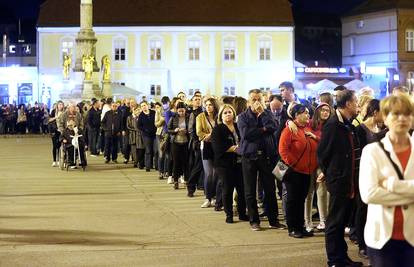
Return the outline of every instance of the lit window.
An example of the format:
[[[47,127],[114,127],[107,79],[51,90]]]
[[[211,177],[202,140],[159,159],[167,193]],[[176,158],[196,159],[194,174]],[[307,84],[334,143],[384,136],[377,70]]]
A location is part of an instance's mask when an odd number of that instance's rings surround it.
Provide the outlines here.
[[[353,56],[355,55],[355,37],[351,37],[350,40],[350,55]]]
[[[150,95],[153,96],[161,96],[161,85],[151,85],[150,88]]]
[[[226,81],[224,84],[223,96],[224,95],[230,96],[234,96],[236,95],[235,82],[233,81]]]
[[[23,45],[22,48],[22,54],[25,55],[30,55],[31,53],[31,46],[29,45]]]
[[[16,52],[16,46],[14,45],[9,45],[9,53],[11,54],[15,54]]]
[[[122,39],[118,39],[114,40],[114,60],[117,61],[125,61],[126,59],[126,40]]]
[[[191,40],[189,41],[188,42],[188,50],[189,60],[192,61],[199,61],[200,59],[200,41],[198,40]]]
[[[407,30],[406,33],[406,51],[409,52],[414,52],[414,30]]]
[[[271,41],[269,40],[260,40],[259,43],[259,60],[263,61],[270,60],[271,56]]]
[[[227,61],[233,61],[235,60],[236,48],[236,42],[233,40],[227,40],[229,41],[224,41],[224,60]]]
[[[157,61],[161,60],[161,41],[159,40],[151,40],[149,45],[150,47],[150,60],[153,61]]]

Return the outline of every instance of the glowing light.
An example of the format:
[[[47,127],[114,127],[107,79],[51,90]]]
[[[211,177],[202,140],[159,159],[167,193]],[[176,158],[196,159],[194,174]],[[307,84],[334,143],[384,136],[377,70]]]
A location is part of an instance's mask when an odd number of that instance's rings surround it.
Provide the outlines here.
[[[394,80],[395,81],[399,81],[400,79],[399,74],[394,74],[393,78]]]

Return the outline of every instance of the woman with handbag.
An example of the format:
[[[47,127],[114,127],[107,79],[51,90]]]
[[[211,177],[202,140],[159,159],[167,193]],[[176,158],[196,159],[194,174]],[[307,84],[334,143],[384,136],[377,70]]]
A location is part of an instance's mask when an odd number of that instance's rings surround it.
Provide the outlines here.
[[[232,200],[234,188],[237,192],[237,207],[239,220],[244,221],[249,221],[249,218],[246,214],[246,204],[244,194],[243,178],[241,160],[241,156],[237,154],[238,147],[240,136],[237,126],[235,122],[236,118],[236,113],[233,107],[228,104],[224,104],[220,109],[218,116],[218,125],[213,130],[211,135],[212,145],[214,153],[214,166],[217,174],[223,185],[223,204],[226,217],[226,223],[233,223],[233,200]]]
[[[414,261],[414,230],[413,226],[414,218],[414,144],[408,133],[413,123],[414,105],[409,95],[399,94],[390,96],[380,102],[380,110],[383,116],[385,124],[390,130],[381,141],[369,144],[363,149],[360,163],[359,186],[362,201],[368,204],[368,211],[364,234],[368,255],[373,267],[405,267],[412,266]]]
[[[292,108],[291,113],[294,122],[299,130],[294,134],[287,126],[282,132],[279,143],[279,152],[281,159],[289,168],[282,179],[287,192],[286,209],[286,221],[288,226],[289,236],[296,238],[301,238],[305,236],[311,236],[314,234],[307,232],[304,228],[304,204],[309,188],[311,174],[317,169],[317,159],[316,155],[317,143],[317,136],[313,134],[308,126],[309,122],[309,111],[305,105],[297,104]]]
[[[205,202],[200,206],[203,208],[207,208],[213,206],[212,199],[216,197],[217,185],[217,180],[214,172],[213,161],[214,156],[212,147],[211,142],[211,133],[213,129],[216,125],[217,116],[219,109],[217,101],[213,98],[208,98],[205,102],[205,112],[199,114],[196,118],[196,133],[201,143],[200,147],[201,149],[202,158],[204,174],[204,180]]]

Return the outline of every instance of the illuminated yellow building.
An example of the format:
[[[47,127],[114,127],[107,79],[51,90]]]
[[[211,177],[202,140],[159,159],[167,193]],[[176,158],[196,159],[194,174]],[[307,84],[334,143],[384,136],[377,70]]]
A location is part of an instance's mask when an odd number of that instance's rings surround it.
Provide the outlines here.
[[[111,78],[113,82],[124,84],[149,96],[174,95],[182,90],[190,95],[198,88],[204,93],[218,95],[246,95],[250,88],[275,88],[281,81],[294,79],[294,29],[291,9],[287,0],[260,0],[256,1],[236,0],[218,1],[183,0],[157,1],[146,0],[134,1],[121,0],[115,1],[102,0],[94,2],[93,25],[97,40],[96,47],[96,56],[99,63],[105,54],[111,57]],[[63,53],[75,55],[76,43],[76,35],[79,30],[79,0],[48,0],[41,7],[38,25],[38,55],[39,83],[47,84],[57,91],[65,86],[62,73]],[[93,73],[94,84],[100,84],[101,74]],[[68,83],[74,83],[75,77],[82,74],[71,72]]]

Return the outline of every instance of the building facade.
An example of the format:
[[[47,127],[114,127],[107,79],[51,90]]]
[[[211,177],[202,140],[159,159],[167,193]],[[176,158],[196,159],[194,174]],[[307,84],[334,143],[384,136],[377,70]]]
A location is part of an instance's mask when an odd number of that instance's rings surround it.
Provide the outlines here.
[[[351,67],[356,72],[360,72],[365,83],[378,91],[380,95],[384,95],[396,85],[405,85],[411,88],[413,87],[414,67],[414,2],[408,0],[396,1],[382,1],[368,1],[353,11],[348,15],[342,18],[342,58],[344,67]]]
[[[287,1],[276,1],[262,0],[260,4],[274,3],[270,8],[280,7],[286,14],[281,19],[275,14],[270,14],[257,21],[251,19],[249,13],[236,19],[230,14],[224,19],[220,17],[227,14],[213,13],[221,1],[211,1],[212,7],[201,5],[190,10],[196,14],[206,13],[199,21],[190,17],[183,21],[181,13],[189,12],[183,0],[182,7],[176,7],[176,14],[169,15],[168,21],[164,21],[168,7],[156,6],[149,0],[149,7],[142,6],[138,3],[128,6],[130,14],[135,8],[137,19],[122,26],[116,15],[109,18],[102,14],[105,1],[95,1],[94,6],[94,29],[97,39],[96,52],[99,68],[103,55],[109,55],[111,59],[111,68],[112,82],[123,84],[153,98],[158,98],[163,95],[173,96],[182,90],[189,95],[200,89],[204,94],[225,95],[246,95],[250,88],[275,88],[281,81],[294,79],[294,28],[290,7]],[[72,55],[72,65],[76,51],[76,35],[79,30],[79,26],[74,26],[70,19],[49,17],[49,12],[53,11],[55,0],[48,0],[41,9],[38,28],[38,54],[39,84],[47,84],[54,91],[61,91],[69,81],[63,81],[62,66],[64,53]],[[241,9],[250,7],[248,1],[230,1]],[[146,13],[144,9],[152,8],[153,14],[158,20],[139,16]],[[94,84],[100,84],[102,75],[100,73],[93,73]],[[127,12],[120,2],[114,13]],[[69,76],[81,75],[73,72]],[[188,1],[198,4],[200,1]],[[220,24],[213,20],[221,20]]]

